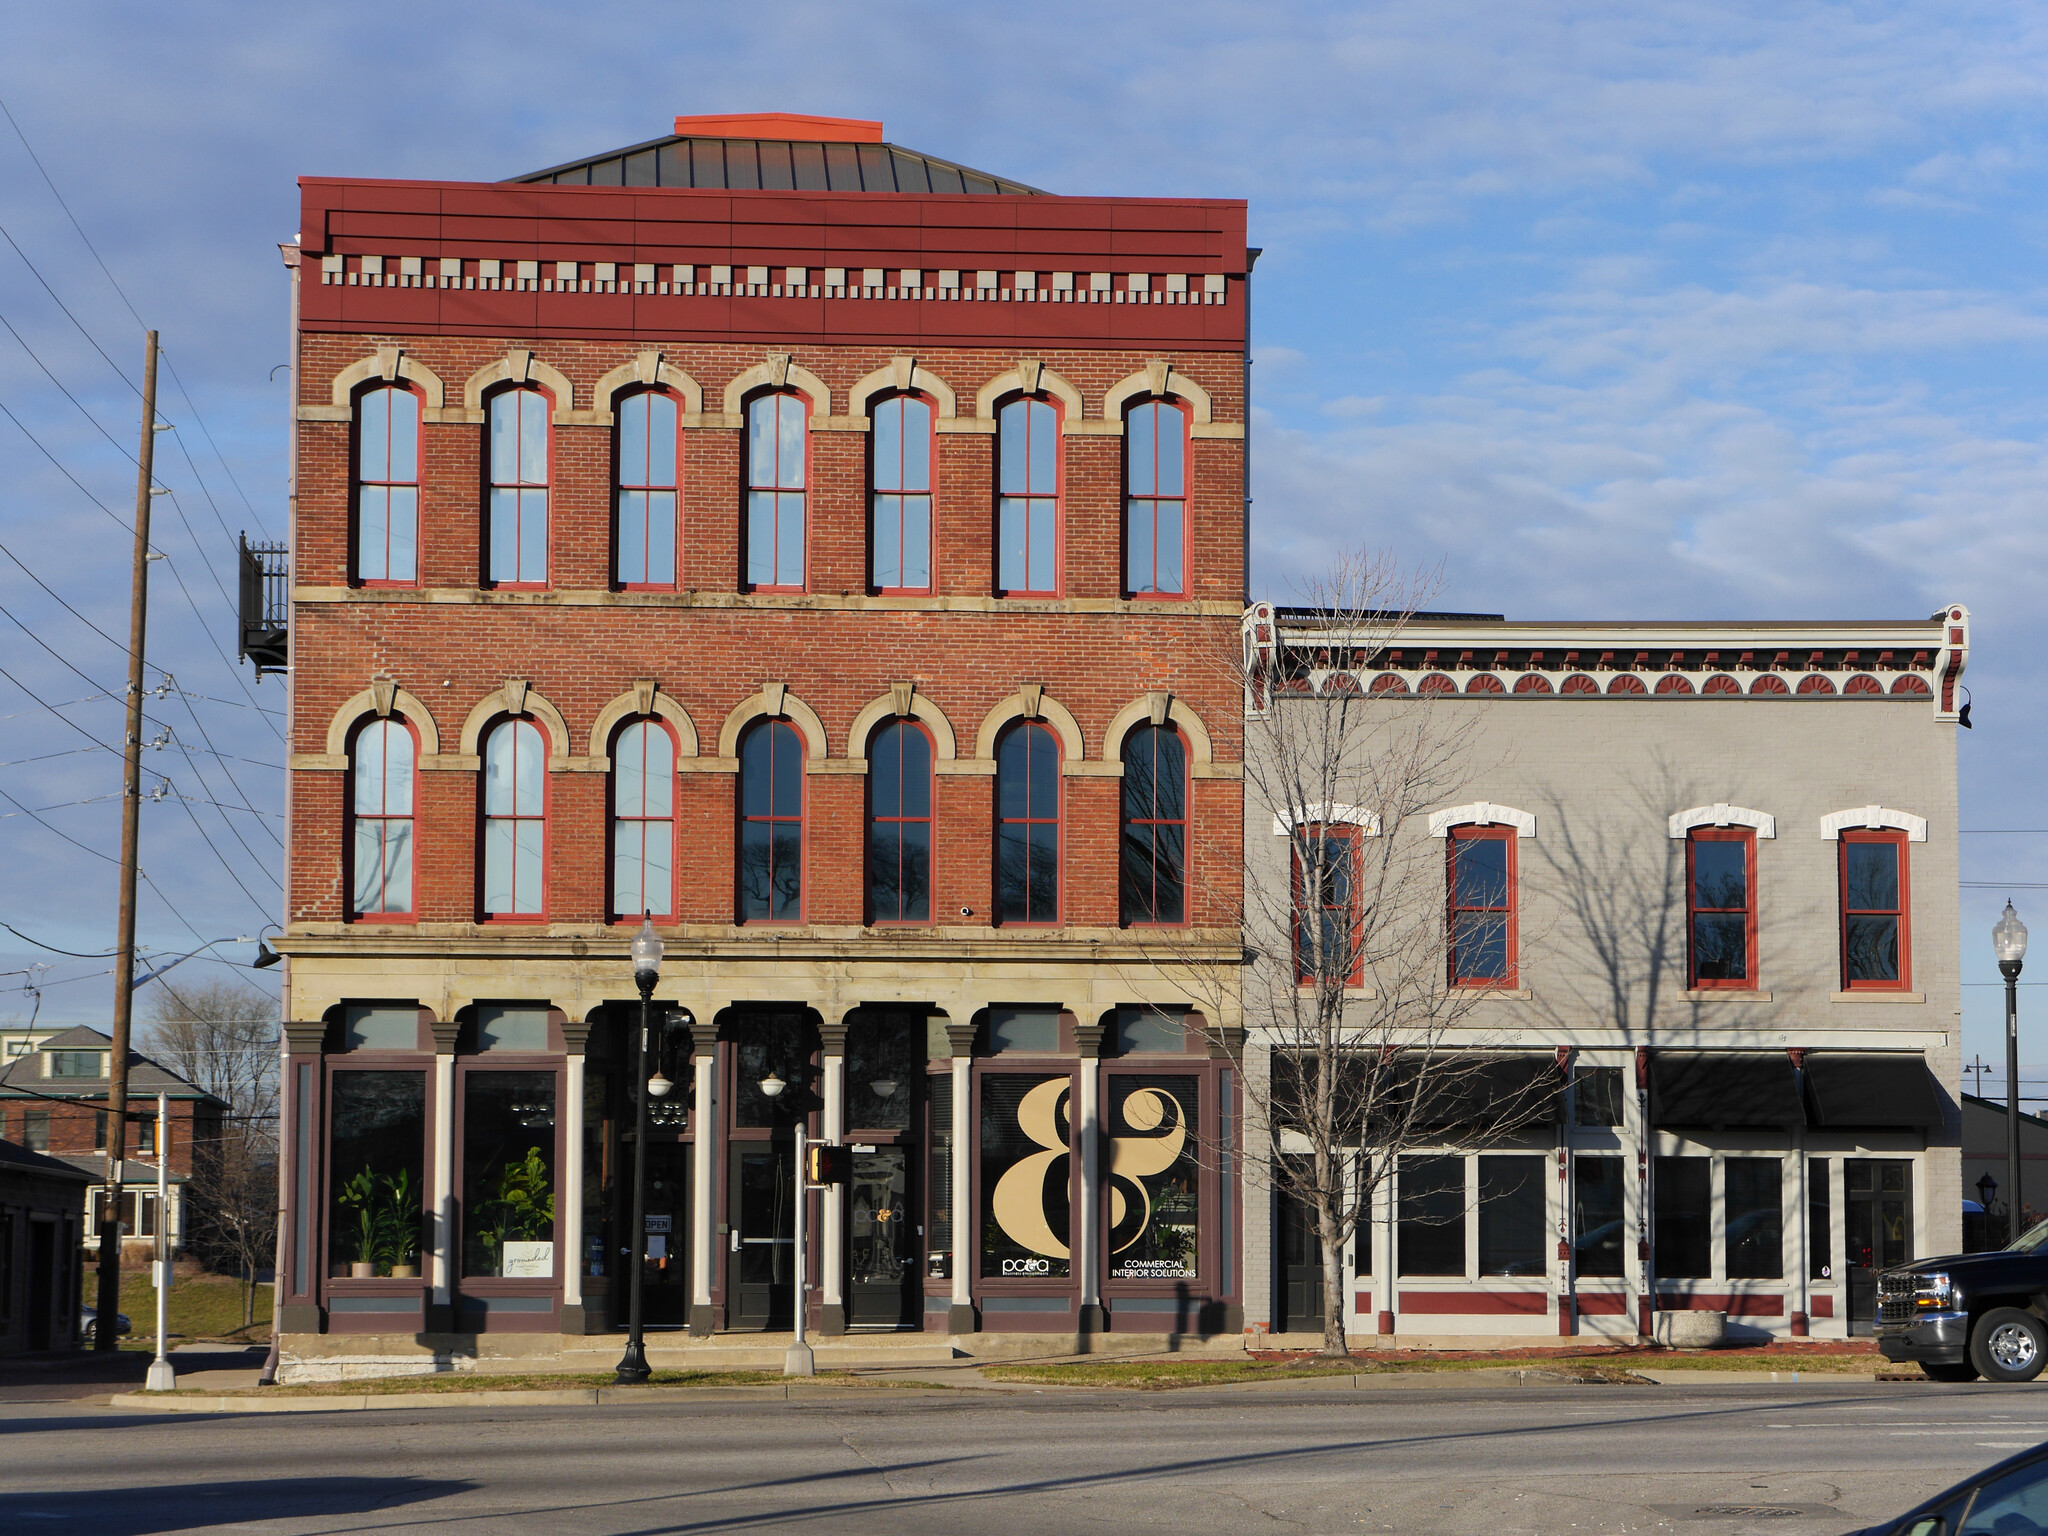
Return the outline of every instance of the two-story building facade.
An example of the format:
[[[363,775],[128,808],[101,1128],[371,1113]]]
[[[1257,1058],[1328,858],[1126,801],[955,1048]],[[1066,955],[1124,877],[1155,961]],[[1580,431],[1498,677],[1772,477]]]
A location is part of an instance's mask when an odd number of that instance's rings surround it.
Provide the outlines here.
[[[1241,202],[1052,196],[883,142],[879,124],[780,117],[678,120],[675,135],[500,184],[307,179],[293,247],[294,493],[290,563],[291,745],[280,1331],[286,1336],[608,1332],[623,1326],[638,1010],[627,942],[646,916],[663,936],[657,1064],[677,1089],[653,1107],[643,1280],[651,1322],[701,1334],[789,1327],[801,1272],[822,1332],[1130,1329],[1238,1325],[1243,1235],[1232,1188],[1193,1148],[1224,1134],[1237,1110],[1231,1063],[1205,1043],[1237,1021],[1200,1017],[1139,930],[1164,927],[1204,953],[1237,953],[1232,909],[1208,894],[1235,857],[1242,813],[1234,656],[1245,581],[1246,210]],[[792,1133],[853,1146],[852,1185],[816,1199],[808,1253],[794,1252]]]
[[[1247,652],[1272,688],[1254,707],[1318,711],[1339,694],[1362,701],[1361,750],[1371,754],[1374,706],[1455,744],[1466,767],[1455,788],[1385,831],[1417,842],[1441,872],[1439,987],[1464,994],[1437,1039],[1447,1071],[1461,1051],[1516,1058],[1556,1081],[1540,1115],[1485,1143],[1410,1138],[1343,1259],[1347,1329],[1401,1337],[1653,1334],[1662,1311],[1721,1310],[1736,1329],[1822,1337],[1869,1330],[1875,1268],[1961,1247],[1956,729],[1970,624],[1960,605],[1918,622],[1532,623],[1429,614],[1364,636],[1303,613],[1257,605],[1246,613]],[[1284,1332],[1321,1329],[1320,1251],[1303,1216],[1268,1187],[1248,1195],[1247,1317]],[[1283,889],[1294,848],[1281,806],[1248,802],[1245,841],[1252,878]],[[1275,1034],[1247,1003],[1248,1074],[1265,1073]],[[1328,812],[1362,838],[1380,835],[1380,806]],[[1265,1148],[1288,1155],[1284,1129]]]

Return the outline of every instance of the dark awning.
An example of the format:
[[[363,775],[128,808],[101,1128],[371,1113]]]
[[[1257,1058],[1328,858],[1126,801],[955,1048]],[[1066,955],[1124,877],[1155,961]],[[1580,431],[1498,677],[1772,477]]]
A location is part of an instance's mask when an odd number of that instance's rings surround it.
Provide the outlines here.
[[[1884,1130],[1925,1130],[1942,1125],[1945,1114],[1935,1082],[1921,1052],[1809,1051],[1803,1064],[1812,1126]]]
[[[1786,1052],[1684,1052],[1657,1050],[1650,1057],[1651,1122],[1657,1127],[1748,1128],[1791,1128],[1801,1122],[1802,1112],[1791,1062]]]
[[[1484,1053],[1465,1050],[1438,1050],[1427,1054],[1407,1053],[1405,1090],[1415,1095],[1415,1107],[1409,1124],[1412,1129],[1443,1130],[1455,1128],[1506,1133],[1557,1123],[1564,1081],[1554,1053]]]

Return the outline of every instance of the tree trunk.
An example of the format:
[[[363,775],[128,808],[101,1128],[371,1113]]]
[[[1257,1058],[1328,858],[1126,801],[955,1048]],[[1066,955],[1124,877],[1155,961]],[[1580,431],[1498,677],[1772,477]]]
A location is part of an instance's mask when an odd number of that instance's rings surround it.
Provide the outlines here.
[[[254,1288],[253,1269],[245,1255],[242,1267],[243,1271],[244,1329],[253,1326],[254,1298]]]
[[[1344,1322],[1346,1302],[1343,1269],[1343,1249],[1337,1212],[1334,1208],[1331,1192],[1327,1188],[1319,1191],[1317,1217],[1321,1245],[1323,1304],[1323,1355],[1334,1357],[1348,1357],[1348,1346]]]

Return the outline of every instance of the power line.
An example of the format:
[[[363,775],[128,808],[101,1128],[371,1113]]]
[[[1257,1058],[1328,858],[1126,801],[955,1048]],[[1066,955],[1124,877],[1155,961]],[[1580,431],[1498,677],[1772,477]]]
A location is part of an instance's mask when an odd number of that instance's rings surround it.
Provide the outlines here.
[[[228,659],[200,612],[197,604],[183,581],[175,561],[166,556],[165,561],[201,628],[218,657],[236,679],[252,706],[256,705],[253,695],[249,695],[247,683],[242,682],[240,673]],[[281,742],[285,739],[283,733],[273,721],[266,719],[266,723]]]
[[[62,382],[21,335],[4,314],[0,314],[0,322],[52,383],[107,440],[132,463],[138,462],[134,453],[125,447]]]
[[[117,958],[119,952],[87,953],[70,951],[46,944],[27,935],[4,921],[0,921],[0,927],[16,937],[36,948],[73,958],[88,959]]]
[[[128,648],[126,643],[113,637],[80,612],[38,576],[4,545],[0,543],[0,553],[13,563],[40,588],[82,623],[120,650],[124,657],[128,655]],[[158,666],[159,673],[164,670]]]
[[[4,98],[0,98],[0,114],[4,114],[31,159],[82,241],[139,326],[144,323],[75,216],[6,104]]]
[[[263,514],[256,509],[237,478],[214,438],[200,411],[183,382],[169,356],[160,350],[160,358],[170,373],[189,409],[193,419],[197,423],[226,475],[249,512],[251,517],[266,534],[269,530],[269,525]],[[197,474],[195,465],[195,479]]]
[[[0,402],[0,413],[4,413],[57,469],[95,505],[132,536],[134,528],[110,509],[56,458],[4,402]]]
[[[139,396],[141,392],[139,388],[111,357],[64,302],[19,245],[4,225],[0,225],[0,234],[28,268],[45,291],[93,348],[124,383]]]

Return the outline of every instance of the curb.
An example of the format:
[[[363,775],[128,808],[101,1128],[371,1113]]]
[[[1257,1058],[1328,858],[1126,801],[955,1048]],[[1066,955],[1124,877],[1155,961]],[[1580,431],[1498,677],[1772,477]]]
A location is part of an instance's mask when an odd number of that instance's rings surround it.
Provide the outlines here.
[[[129,1410],[206,1413],[276,1413],[354,1411],[398,1408],[499,1406],[508,1407],[593,1406],[655,1402],[740,1402],[765,1399],[826,1399],[872,1388],[791,1382],[785,1385],[547,1389],[313,1395],[293,1397],[257,1397],[222,1395],[129,1393],[112,1395],[108,1406]]]

